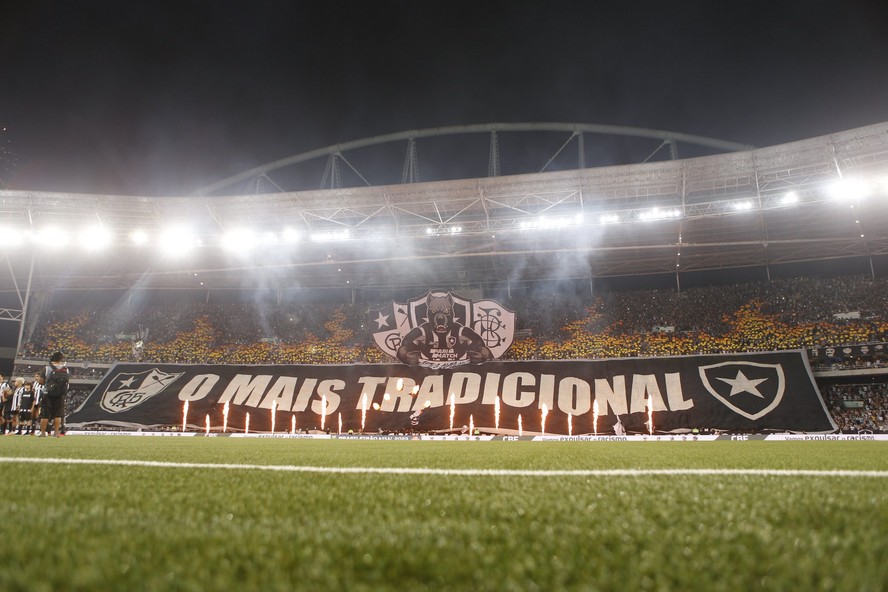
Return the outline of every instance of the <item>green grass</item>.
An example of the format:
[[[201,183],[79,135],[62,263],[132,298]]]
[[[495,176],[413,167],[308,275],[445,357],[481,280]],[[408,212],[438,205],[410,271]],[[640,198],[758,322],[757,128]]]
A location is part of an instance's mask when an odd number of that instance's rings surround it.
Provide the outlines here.
[[[0,590],[115,589],[182,590],[276,589],[407,590],[617,590],[888,590],[888,478],[735,476],[529,477],[277,473],[266,471],[1,463],[0,486],[5,511],[0,526]],[[47,457],[330,466],[544,469],[667,468],[742,468],[888,470],[888,449],[880,442],[550,443],[523,442],[402,442],[100,437],[72,436],[62,439],[0,438],[0,457]]]

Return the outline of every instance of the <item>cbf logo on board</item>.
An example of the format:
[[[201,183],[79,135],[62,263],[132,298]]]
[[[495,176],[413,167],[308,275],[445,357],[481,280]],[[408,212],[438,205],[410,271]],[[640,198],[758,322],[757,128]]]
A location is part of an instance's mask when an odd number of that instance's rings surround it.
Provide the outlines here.
[[[515,326],[515,313],[493,300],[472,301],[445,291],[431,291],[406,303],[393,302],[385,308],[371,312],[374,341],[381,350],[408,365],[441,368],[482,362],[498,358],[512,345]]]

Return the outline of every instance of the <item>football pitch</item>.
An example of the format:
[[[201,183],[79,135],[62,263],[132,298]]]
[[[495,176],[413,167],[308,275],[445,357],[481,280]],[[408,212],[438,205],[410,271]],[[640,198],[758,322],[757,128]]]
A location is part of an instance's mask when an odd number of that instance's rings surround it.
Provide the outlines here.
[[[659,443],[355,441],[87,436],[41,438],[0,437],[0,482],[4,511],[0,524],[0,590],[233,590],[748,590],[888,590],[888,448],[884,442],[691,442]]]

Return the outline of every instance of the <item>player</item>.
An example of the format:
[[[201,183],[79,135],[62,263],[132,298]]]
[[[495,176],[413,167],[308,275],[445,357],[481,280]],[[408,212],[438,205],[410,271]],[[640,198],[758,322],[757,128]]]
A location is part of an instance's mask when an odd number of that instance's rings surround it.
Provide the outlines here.
[[[18,422],[17,435],[33,435],[34,431],[34,424],[33,422],[35,401],[33,386],[33,382],[24,382],[20,395],[19,393]]]

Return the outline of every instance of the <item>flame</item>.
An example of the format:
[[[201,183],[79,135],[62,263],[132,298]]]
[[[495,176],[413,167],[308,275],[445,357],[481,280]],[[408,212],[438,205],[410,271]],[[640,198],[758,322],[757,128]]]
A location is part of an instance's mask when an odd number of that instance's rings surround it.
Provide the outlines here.
[[[322,395],[322,402],[321,409],[322,407],[321,420],[321,431],[324,431],[325,427],[325,421],[327,409],[327,400],[326,395]]]
[[[473,415],[470,415],[469,430],[469,434],[470,436],[474,435],[475,430],[474,427]]]
[[[391,395],[389,393],[385,393],[383,397],[384,402],[385,401],[389,401],[391,399]]]
[[[245,424],[245,434],[248,434],[249,432],[250,416],[249,412],[246,413]]]
[[[223,412],[223,432],[227,432],[227,428],[229,412],[229,401],[226,401],[224,405]]]
[[[189,403],[187,400],[184,402],[183,409],[182,432],[186,431],[187,418],[189,405]]]
[[[500,421],[500,398],[498,394],[495,399],[494,408],[495,424],[495,428],[498,429]]]
[[[597,426],[599,415],[599,404],[597,398],[593,401],[593,427],[594,433],[597,437]]]
[[[415,397],[418,393],[420,389],[419,385],[414,385],[412,389],[411,390],[411,394]]]
[[[455,395],[451,392],[450,403],[450,411],[449,428],[451,432],[453,429],[455,414]]]
[[[372,408],[376,411],[377,411],[381,408],[380,407],[379,403],[374,402],[372,405]]]
[[[277,405],[277,401],[273,399],[271,407],[271,430],[272,436],[275,432],[276,417]]]
[[[568,431],[568,435],[572,437],[572,414],[568,413],[567,415]]]
[[[653,397],[649,397],[647,402],[648,404],[648,421],[647,423],[650,435],[653,435],[654,428],[653,417]]]
[[[291,434],[295,436],[296,426],[296,420],[295,415],[294,413],[291,417]]]
[[[338,415],[338,434],[341,435],[342,433],[342,418],[341,411]]]
[[[206,435],[209,435],[210,431],[210,416],[208,413],[206,416],[205,426],[206,424]]]
[[[541,416],[541,430],[544,435],[545,433],[545,425],[547,416],[549,412],[547,404],[543,403],[542,407]]]
[[[403,388],[404,383],[403,378],[398,378],[396,382],[396,389],[399,393]]]
[[[367,407],[367,394],[363,393],[362,401],[361,424],[361,432],[363,433],[365,426]]]
[[[423,407],[426,408],[432,407],[431,406],[432,404],[430,400],[426,400],[424,403]]]
[[[522,418],[520,414],[518,416],[518,434],[520,438],[523,434],[523,431]]]

